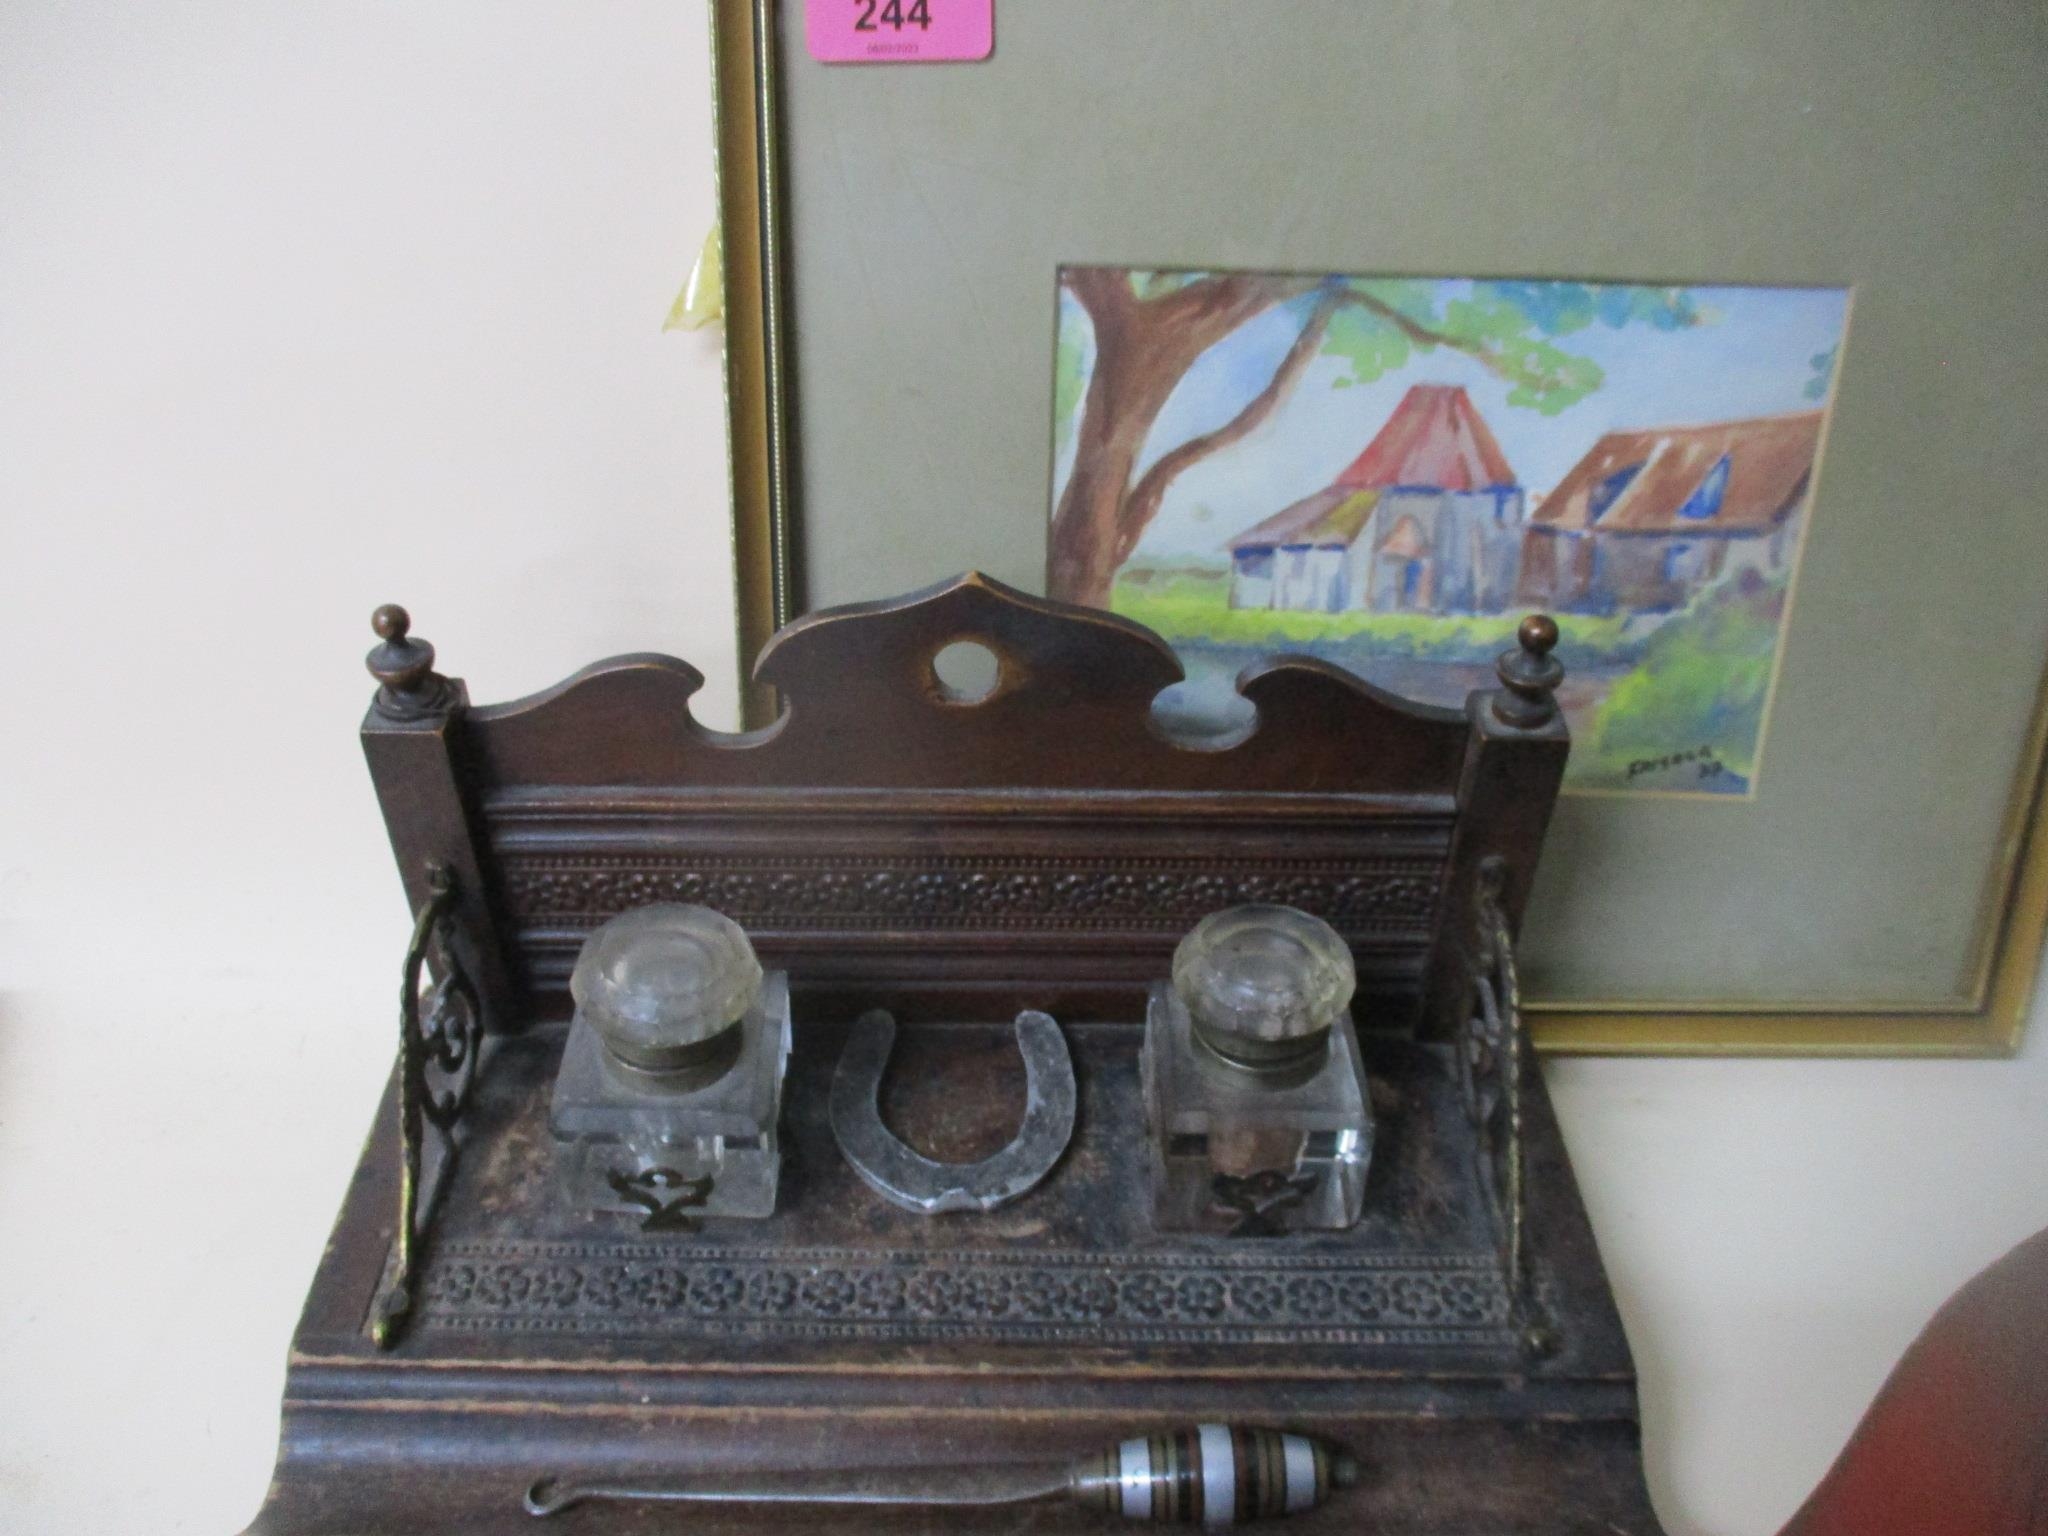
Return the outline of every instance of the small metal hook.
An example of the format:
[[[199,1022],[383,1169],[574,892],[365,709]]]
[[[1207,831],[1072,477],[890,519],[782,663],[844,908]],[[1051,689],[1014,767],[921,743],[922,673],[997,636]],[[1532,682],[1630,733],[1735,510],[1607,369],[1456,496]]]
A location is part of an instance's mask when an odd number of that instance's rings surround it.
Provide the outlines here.
[[[552,1476],[544,1476],[535,1480],[526,1491],[523,1498],[523,1506],[528,1514],[537,1517],[545,1517],[561,1512],[580,1501],[581,1491],[574,1486],[562,1487],[558,1479]]]

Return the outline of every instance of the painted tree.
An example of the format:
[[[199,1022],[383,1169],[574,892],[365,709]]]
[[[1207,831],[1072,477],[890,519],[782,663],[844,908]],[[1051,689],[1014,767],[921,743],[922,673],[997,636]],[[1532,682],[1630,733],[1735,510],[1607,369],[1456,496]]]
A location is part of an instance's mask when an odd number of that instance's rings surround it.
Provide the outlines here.
[[[1421,354],[1444,348],[1470,357],[1509,385],[1509,404],[1555,415],[1599,388],[1605,376],[1596,362],[1557,343],[1596,324],[1676,329],[1701,323],[1705,313],[1682,288],[1535,282],[1480,282],[1461,292],[1429,280],[1325,278],[1248,273],[1168,274],[1070,267],[1060,280],[1093,327],[1094,360],[1081,387],[1081,351],[1062,336],[1059,408],[1063,425],[1076,393],[1080,396],[1073,468],[1051,520],[1049,586],[1055,596],[1106,607],[1114,578],[1158,512],[1172,483],[1190,467],[1247,438],[1274,414],[1318,357],[1336,357],[1348,366],[1339,384],[1369,383]],[[1284,307],[1299,326],[1267,383],[1223,425],[1170,447],[1137,473],[1153,429],[1174,390],[1198,359],[1258,317]]]

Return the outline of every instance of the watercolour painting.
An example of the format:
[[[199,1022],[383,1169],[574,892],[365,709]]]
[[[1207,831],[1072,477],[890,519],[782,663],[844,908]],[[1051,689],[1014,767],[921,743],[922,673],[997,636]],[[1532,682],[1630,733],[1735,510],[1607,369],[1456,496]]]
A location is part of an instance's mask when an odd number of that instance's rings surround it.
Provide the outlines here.
[[[1189,676],[1159,706],[1175,730],[1219,736],[1247,723],[1233,679],[1245,664],[1279,652],[1318,656],[1406,697],[1449,706],[1493,682],[1492,663],[1526,610],[1556,615],[1568,678],[1561,695],[1573,733],[1568,789],[1742,796],[1755,793],[1779,654],[1812,505],[1849,312],[1848,290],[1064,268],[1059,277],[1048,591],[1053,597],[1115,609],[1173,643]]]

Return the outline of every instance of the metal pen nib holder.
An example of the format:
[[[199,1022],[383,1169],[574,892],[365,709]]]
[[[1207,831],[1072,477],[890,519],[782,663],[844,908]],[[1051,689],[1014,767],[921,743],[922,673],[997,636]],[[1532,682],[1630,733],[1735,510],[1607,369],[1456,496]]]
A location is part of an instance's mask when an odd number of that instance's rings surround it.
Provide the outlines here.
[[[1246,905],[1213,914],[1199,923],[1175,950],[1171,981],[1151,988],[1142,1061],[1151,1160],[1154,1223],[1163,1230],[1224,1230],[1237,1237],[1270,1236],[1297,1229],[1344,1229],[1358,1222],[1374,1132],[1357,1039],[1347,1009],[1357,985],[1353,959],[1344,941],[1325,921],[1287,906]]]
[[[552,1097],[550,1117],[563,1188],[572,1207],[634,1214],[646,1228],[689,1227],[701,1215],[765,1218],[774,1212],[780,1166],[778,1124],[791,1032],[787,979],[782,972],[764,973],[742,928],[702,905],[654,904],[625,912],[589,936],[570,979],[576,1009]]]

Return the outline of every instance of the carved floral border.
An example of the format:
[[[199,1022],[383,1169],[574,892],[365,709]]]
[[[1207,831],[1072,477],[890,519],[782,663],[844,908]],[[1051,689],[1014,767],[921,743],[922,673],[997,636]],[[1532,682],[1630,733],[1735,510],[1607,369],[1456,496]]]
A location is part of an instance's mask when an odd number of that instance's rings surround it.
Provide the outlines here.
[[[1351,1344],[1504,1344],[1510,1341],[1508,1298],[1492,1256],[1367,1257],[1141,1258],[1118,1254],[1058,1255],[872,1253],[853,1250],[780,1251],[617,1244],[470,1241],[441,1244],[425,1277],[419,1327],[672,1335],[775,1334],[1193,1343],[1287,1341]]]
[[[1427,857],[1300,861],[1220,869],[1208,861],[1155,859],[1053,860],[1012,856],[878,861],[856,855],[833,856],[532,854],[507,852],[500,863],[509,905],[522,924],[591,922],[638,905],[666,901],[708,904],[742,921],[772,920],[777,926],[874,927],[903,923],[983,929],[1092,927],[1122,919],[1149,928],[1181,926],[1212,911],[1247,902],[1278,902],[1315,912],[1345,932],[1426,937],[1435,914],[1441,862]]]

